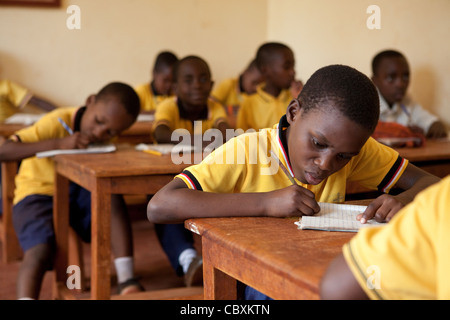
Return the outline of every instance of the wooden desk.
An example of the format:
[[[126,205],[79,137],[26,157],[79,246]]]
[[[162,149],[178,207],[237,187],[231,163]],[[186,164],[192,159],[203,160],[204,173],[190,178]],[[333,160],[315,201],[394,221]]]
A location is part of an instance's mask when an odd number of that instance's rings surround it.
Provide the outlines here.
[[[220,218],[190,219],[185,222],[186,228],[202,236],[202,245],[204,281],[204,299],[237,299],[237,280],[242,282],[275,299],[317,299],[319,295],[319,284],[322,276],[332,259],[340,252],[344,243],[348,242],[356,233],[315,231],[309,230],[298,230],[294,223],[299,218]]]
[[[437,176],[442,178],[450,174],[450,140],[446,139],[441,140],[427,140],[425,146],[417,148],[400,148],[396,149],[402,157],[407,158],[410,162],[426,171],[436,175]]]
[[[21,129],[26,127],[28,125],[22,124],[12,124],[0,123],[0,136],[6,138],[7,138],[15,132]]]
[[[73,181],[91,192],[92,210],[92,228],[91,251],[92,257],[91,280],[91,299],[110,299],[110,270],[111,266],[110,229],[111,194],[153,194],[174,178],[173,177],[184,169],[189,164],[173,164],[169,155],[165,156],[156,156],[135,150],[131,147],[119,147],[116,152],[106,154],[76,155],[59,155],[55,157],[55,167],[54,224],[57,247],[57,253],[55,269],[56,273],[56,288],[64,289],[67,276],[66,272],[68,247],[67,242],[68,224],[68,214],[69,180]]]
[[[128,129],[122,132],[118,138],[118,142],[127,142],[131,144],[145,143],[149,144],[153,142],[152,135],[151,133],[152,129],[153,121],[137,121]]]
[[[446,139],[441,139],[437,140],[427,140],[425,146],[421,147],[395,148],[403,158],[408,159],[411,163],[424,170],[441,178],[443,178],[450,174],[450,140]],[[351,195],[353,194],[373,192],[374,191],[364,188],[355,182],[348,182],[346,193]]]

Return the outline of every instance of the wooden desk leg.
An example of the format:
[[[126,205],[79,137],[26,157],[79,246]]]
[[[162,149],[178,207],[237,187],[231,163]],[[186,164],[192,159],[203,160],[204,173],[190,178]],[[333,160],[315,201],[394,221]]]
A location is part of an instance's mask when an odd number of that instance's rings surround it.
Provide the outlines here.
[[[225,273],[216,268],[215,268],[217,256],[217,249],[212,242],[204,237],[202,237],[203,272],[204,290],[204,300],[237,300],[237,281]]]
[[[110,299],[111,291],[111,280],[110,276],[111,272],[111,223],[110,215],[111,211],[111,194],[108,192],[110,188],[107,180],[98,179],[94,187],[91,191],[91,208],[92,212],[91,231],[92,269],[91,278],[91,299],[100,300]]]
[[[15,184],[14,180],[18,169],[18,163],[14,161],[12,162],[1,162],[2,178],[2,208],[3,212],[2,217],[3,226],[2,235],[2,242],[3,262],[8,263],[18,259],[21,257],[22,253],[13,225],[12,218],[12,212]]]
[[[66,284],[68,261],[68,245],[69,223],[69,180],[66,178],[56,173],[55,176],[55,187],[53,201],[54,206],[53,219],[55,235],[56,245],[55,274],[55,281],[54,290],[59,290],[59,288],[64,288]],[[54,292],[53,294],[55,298],[60,297],[59,292]]]

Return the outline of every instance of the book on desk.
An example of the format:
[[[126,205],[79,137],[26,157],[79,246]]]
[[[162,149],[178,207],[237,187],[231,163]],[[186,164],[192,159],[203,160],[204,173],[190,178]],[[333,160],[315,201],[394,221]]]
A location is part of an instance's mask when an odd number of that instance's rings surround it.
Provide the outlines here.
[[[356,216],[364,212],[367,207],[368,206],[344,204],[328,203],[320,202],[319,205],[321,209],[318,214],[311,216],[302,216],[295,223],[299,228],[304,230],[308,229],[315,230],[332,231],[355,232],[359,231],[359,229],[367,227],[385,225],[385,223],[379,223],[372,219],[363,224],[355,218]]]

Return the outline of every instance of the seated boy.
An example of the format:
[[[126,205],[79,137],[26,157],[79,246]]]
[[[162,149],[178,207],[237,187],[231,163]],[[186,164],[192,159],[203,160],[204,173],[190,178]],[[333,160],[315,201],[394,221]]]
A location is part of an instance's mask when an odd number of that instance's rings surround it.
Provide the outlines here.
[[[47,112],[52,110],[56,108],[52,103],[32,93],[28,90],[13,82],[8,80],[0,80],[0,122],[4,121],[9,117],[16,113],[21,112],[26,113],[27,109],[25,108],[31,105],[38,107],[38,110],[31,108],[30,110],[34,112],[38,111],[42,112],[42,111]]]
[[[346,184],[348,180],[357,181],[366,188],[377,189],[386,193],[373,200],[360,218],[362,223],[374,217],[378,221],[389,221],[399,209],[412,200],[419,191],[440,180],[411,164],[394,150],[377,142],[370,137],[378,122],[379,110],[378,94],[372,82],[365,75],[348,66],[333,65],[317,70],[306,83],[298,98],[291,101],[279,123],[272,128],[241,135],[231,139],[204,159],[202,163],[190,167],[154,195],[147,208],[148,220],[159,223],[175,223],[190,218],[243,216],[263,216],[280,217],[312,215],[321,210],[317,201],[341,203],[345,200]],[[273,151],[297,183],[293,185],[282,169],[278,170],[278,160],[271,153]],[[394,185],[404,191],[394,196],[387,194]]]
[[[226,135],[226,129],[230,128],[226,120],[226,114],[221,104],[209,99],[210,92],[212,87],[211,74],[208,64],[202,58],[195,56],[187,56],[179,61],[175,68],[174,74],[175,78],[174,89],[176,97],[166,100],[157,107],[154,124],[154,138],[157,143],[177,143],[172,138],[172,133],[184,128],[184,132],[189,132],[190,143],[194,143],[193,134],[202,134],[209,129],[218,129],[224,139]],[[201,277],[202,268],[201,259],[194,248],[192,234],[184,228],[184,224],[160,225],[156,224],[155,228],[161,244],[178,275],[184,275],[186,285],[190,286],[197,283]],[[222,145],[224,141],[216,141]]]
[[[151,113],[155,111],[158,104],[169,97],[173,95],[172,91],[173,79],[173,69],[178,60],[177,56],[171,52],[167,51],[163,51],[157,55],[152,71],[152,77],[150,82],[139,85],[135,89],[140,99],[141,105],[141,112],[146,112]]]
[[[209,129],[218,129],[221,133],[224,139],[226,136],[226,129],[230,129],[225,111],[220,103],[216,102],[209,98],[213,83],[211,79],[211,73],[208,65],[202,58],[195,56],[187,56],[179,61],[174,70],[174,92],[176,97],[168,99],[159,105],[156,111],[153,129],[153,135],[156,142],[161,143],[178,143],[172,139],[172,133],[177,130],[183,129],[191,135],[198,134],[202,134]]]
[[[264,82],[257,87],[256,93],[246,97],[242,102],[237,117],[236,127],[245,130],[252,129],[257,130],[272,127],[286,111],[286,107],[294,97],[290,90],[292,84],[295,78],[295,59],[292,50],[287,46],[283,44],[270,42],[264,44],[259,47],[256,55],[256,64],[262,75]]]
[[[408,63],[404,55],[397,51],[391,50],[387,50],[379,53],[372,59],[372,80],[378,89],[380,100],[380,121],[387,122],[395,122],[407,127],[412,131],[423,135],[428,138],[438,138],[447,136],[447,130],[445,126],[437,117],[426,110],[420,105],[412,101],[406,94],[409,85],[410,75],[410,71]]]
[[[212,92],[211,97],[219,102],[227,108],[227,111],[230,116],[236,116],[242,102],[245,97],[256,92],[256,88],[263,80],[261,73],[256,64],[255,58],[247,67],[242,74],[241,74],[236,78],[227,79],[221,82]]]
[[[90,98],[86,106],[82,107],[59,108],[45,115],[32,126],[19,130],[4,144],[0,146],[0,161],[22,161],[16,179],[16,186],[13,211],[13,224],[24,254],[17,281],[17,295],[19,299],[38,299],[44,272],[52,268],[55,251],[55,244],[53,224],[54,163],[52,158],[36,158],[35,153],[53,149],[63,149],[86,148],[89,144],[107,142],[132,125],[139,114],[139,98],[130,86],[120,83],[110,83],[100,90],[97,95]],[[131,226],[122,195],[113,195],[112,200],[111,222],[112,226],[112,250],[116,256],[115,263],[119,285],[120,293],[124,294],[144,290],[134,278]],[[90,192],[73,183],[70,187],[70,224],[84,241],[90,241],[90,229],[91,215]],[[71,135],[58,119],[62,120],[73,130]]]
[[[405,299],[412,300],[427,299],[450,299],[450,280],[449,276],[450,264],[449,253],[450,217],[448,210],[450,203],[450,176],[417,195],[413,202],[403,208],[389,224],[382,227],[364,228],[348,243],[344,246],[343,251],[330,265],[321,282],[320,294],[322,299],[383,299],[396,300]]]

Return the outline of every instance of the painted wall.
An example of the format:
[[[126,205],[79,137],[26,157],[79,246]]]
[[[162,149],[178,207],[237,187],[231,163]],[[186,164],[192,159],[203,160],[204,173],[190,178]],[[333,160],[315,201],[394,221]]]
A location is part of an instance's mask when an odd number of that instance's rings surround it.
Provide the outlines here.
[[[161,50],[170,49],[179,55],[196,54],[205,58],[210,65],[216,83],[226,78],[235,76],[246,66],[260,44],[266,41],[281,41],[291,46],[295,53],[297,77],[305,81],[317,68],[332,63],[350,64],[370,76],[370,62],[375,53],[386,48],[398,49],[406,54],[412,70],[410,93],[428,109],[450,124],[450,43],[447,39],[450,32],[450,0],[338,0],[99,0],[63,0],[60,9],[25,8],[0,6],[0,77],[13,80],[61,105],[75,105],[83,103],[88,94],[98,91],[107,82],[118,80],[134,85],[148,81],[155,56]],[[69,30],[65,24],[70,15],[65,10],[72,4],[79,5],[81,12],[81,30]],[[365,11],[372,4],[378,5],[381,11],[381,30],[371,30],[365,25],[370,14]]]

